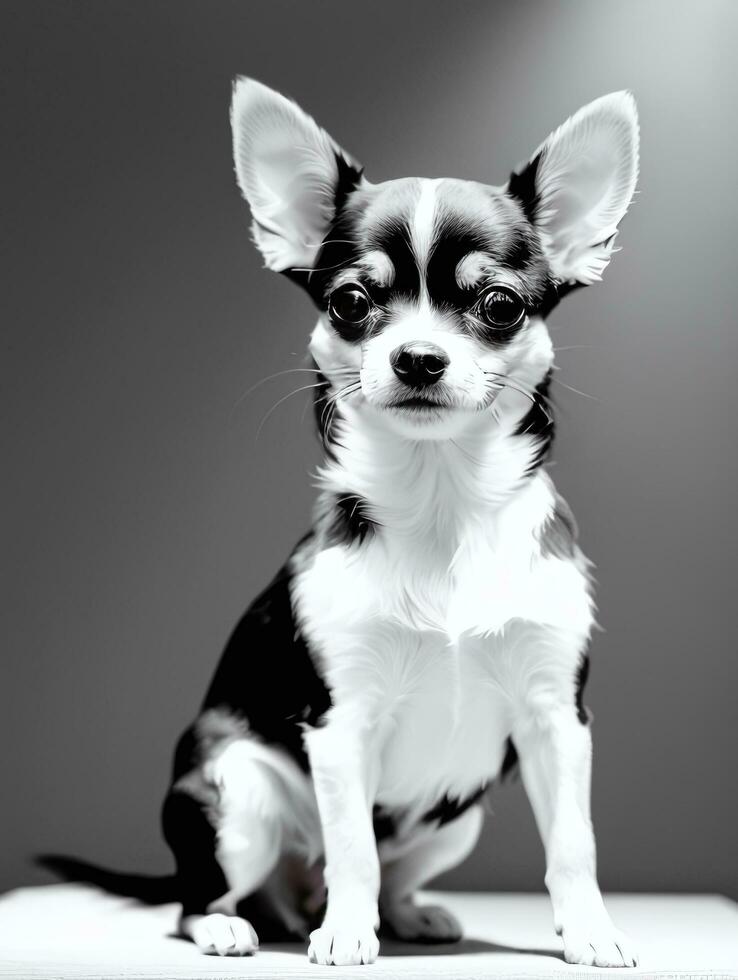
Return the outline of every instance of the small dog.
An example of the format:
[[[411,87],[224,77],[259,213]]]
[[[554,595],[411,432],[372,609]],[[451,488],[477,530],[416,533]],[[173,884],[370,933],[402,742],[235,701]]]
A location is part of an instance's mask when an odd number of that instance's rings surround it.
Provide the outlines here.
[[[447,910],[416,905],[416,889],[469,855],[480,833],[484,787],[518,761],[546,851],[546,883],[567,962],[602,966],[636,966],[632,944],[613,926],[598,889],[589,802],[591,751],[589,716],[582,703],[593,603],[587,561],[577,545],[574,519],[543,467],[555,431],[548,394],[554,357],[544,318],[570,289],[600,280],[636,186],[639,126],[632,96],[612,93],[580,109],[500,188],[464,180],[410,178],[370,184],[358,164],[294,103],[254,80],[236,80],[231,114],[236,177],[253,216],[253,237],[268,266],[305,287],[320,311],[309,345],[316,381],[315,413],[325,450],[313,528],[241,620],[227,645],[196,722],[181,738],[163,814],[164,833],[176,859],[182,932],[206,952],[238,956],[256,951],[258,936],[309,935],[309,958],[320,964],[372,963],[378,955],[377,927],[405,940],[444,942],[460,939],[460,925]]]

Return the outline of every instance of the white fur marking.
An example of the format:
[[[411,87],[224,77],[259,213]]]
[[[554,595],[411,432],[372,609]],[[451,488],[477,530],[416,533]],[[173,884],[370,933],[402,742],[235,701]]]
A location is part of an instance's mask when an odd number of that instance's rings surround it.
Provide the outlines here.
[[[381,287],[386,287],[392,284],[395,273],[394,265],[389,257],[384,251],[378,249],[370,252],[363,256],[359,261],[359,265],[364,268],[367,274],[375,284]]]
[[[457,284],[462,288],[471,288],[477,285],[482,278],[490,262],[490,256],[480,251],[473,251],[464,256],[457,265],[455,276]]]
[[[411,238],[414,254],[421,273],[421,282],[424,281],[425,272],[434,241],[437,189],[441,179],[422,179],[420,193],[413,217],[411,229]]]

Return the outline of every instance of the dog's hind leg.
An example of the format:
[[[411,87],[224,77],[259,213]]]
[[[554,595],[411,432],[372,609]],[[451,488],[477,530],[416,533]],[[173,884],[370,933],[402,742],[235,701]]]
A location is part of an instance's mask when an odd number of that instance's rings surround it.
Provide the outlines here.
[[[222,868],[216,858],[216,829],[207,817],[204,804],[187,793],[173,788],[165,799],[162,815],[164,835],[175,857],[178,892],[182,907],[179,926],[181,934],[193,940],[202,951],[222,955],[242,955],[253,952],[258,944],[257,936],[247,920],[210,911],[229,888]]]
[[[206,763],[208,778],[216,797],[215,803],[203,805],[185,792],[173,791],[164,806],[165,835],[175,855],[183,905],[180,929],[204,951],[224,955],[248,955],[258,948],[258,938],[252,924],[236,913],[245,906],[258,907],[257,892],[265,883],[279,861],[285,843],[294,843],[293,822],[299,811],[299,781],[308,782],[296,766],[277,752],[248,738],[238,738],[231,741]],[[288,930],[300,927],[297,916],[284,923]],[[286,910],[283,902],[279,910],[283,918]]]
[[[470,853],[478,838],[482,823],[482,812],[480,806],[473,806],[455,819],[432,830],[423,831],[398,853],[387,852],[386,864],[383,858],[383,849],[380,844],[380,858],[382,862],[380,900],[380,915],[382,922],[400,939],[419,942],[457,942],[462,936],[461,926],[453,915],[442,906],[421,906],[416,904],[414,892],[425,883],[444,871],[456,866]]]

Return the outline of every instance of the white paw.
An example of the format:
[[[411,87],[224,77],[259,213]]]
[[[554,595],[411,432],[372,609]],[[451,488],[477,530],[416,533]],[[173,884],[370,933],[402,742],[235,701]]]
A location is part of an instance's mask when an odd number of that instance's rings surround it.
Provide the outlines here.
[[[398,938],[408,941],[448,943],[459,941],[462,936],[462,927],[454,915],[441,906],[417,906],[410,901],[406,901],[383,909],[383,917]]]
[[[325,922],[321,927],[310,934],[310,944],[308,950],[308,957],[311,962],[322,965],[333,965],[337,966],[367,964],[374,962],[378,956],[379,944],[375,931],[371,926],[332,925]]]
[[[221,956],[239,956],[252,955],[258,948],[258,938],[254,929],[248,921],[240,917],[217,913],[198,916],[189,916],[183,919],[181,927],[183,932],[189,936],[203,953]]]
[[[608,920],[589,927],[584,923],[573,922],[564,925],[560,932],[564,945],[564,955],[567,962],[576,964],[603,967],[634,967],[638,965],[638,957],[630,941],[625,934],[616,928]]]

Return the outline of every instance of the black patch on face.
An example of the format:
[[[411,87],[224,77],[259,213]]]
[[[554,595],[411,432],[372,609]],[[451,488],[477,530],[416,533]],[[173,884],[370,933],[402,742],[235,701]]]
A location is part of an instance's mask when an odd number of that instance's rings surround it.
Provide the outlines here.
[[[429,295],[436,306],[456,310],[465,310],[472,306],[476,300],[479,287],[460,287],[456,278],[456,272],[459,262],[470,252],[488,250],[488,244],[480,233],[460,228],[456,222],[449,222],[447,227],[441,229],[427,263],[427,283]]]
[[[523,275],[522,289],[529,314],[539,314],[553,307],[557,297],[535,232],[523,215],[500,200],[496,211],[492,204],[493,196],[484,196],[476,209],[462,198],[457,211],[453,201],[439,204],[434,239],[422,273],[432,304],[445,311],[472,314],[466,325],[468,329],[479,329],[480,324],[473,320],[474,308],[484,287],[494,281],[494,272],[490,273],[489,282],[467,287],[459,286],[455,275],[459,262],[472,251],[488,255],[492,268],[514,270]],[[319,308],[326,312],[332,287],[340,270],[357,264],[364,254],[376,250],[385,253],[392,264],[393,274],[389,286],[379,286],[361,271],[355,277],[376,305],[374,314],[354,330],[338,330],[345,341],[360,342],[368,332],[381,329],[391,303],[417,300],[422,292],[421,272],[412,245],[412,213],[399,201],[397,214],[385,213],[367,228],[364,218],[372,199],[362,192],[352,197],[350,180],[344,202],[317,255],[314,270],[297,280],[306,287]],[[511,340],[519,327],[496,331],[486,340],[499,346]]]
[[[422,820],[427,823],[437,821],[439,827],[450,822],[460,816],[481,799],[486,791],[486,786],[482,786],[467,797],[461,800],[450,798],[447,793],[428,811],[424,815]]]
[[[461,311],[470,309],[478,295],[477,290],[458,287],[454,272],[461,258],[470,251],[485,251],[495,263],[522,273],[526,278],[528,313],[546,317],[566,293],[579,288],[578,284],[557,284],[550,278],[533,221],[537,204],[535,179],[540,157],[536,158],[518,173],[512,175],[507,190],[508,197],[520,204],[523,213],[515,217],[502,211],[499,226],[487,229],[482,218],[477,222],[475,217],[456,213],[452,207],[439,213],[436,240],[429,255],[426,281],[432,301],[441,308]],[[326,312],[328,295],[337,274],[341,269],[354,264],[368,251],[379,249],[387,253],[394,267],[393,281],[389,287],[378,287],[363,275],[357,276],[375,303],[384,308],[394,300],[416,299],[420,293],[420,272],[411,246],[410,215],[384,216],[377,220],[373,228],[363,230],[360,237],[357,231],[374,195],[358,189],[362,171],[337,154],[339,178],[336,193],[336,217],[317,254],[313,271],[285,270],[285,275],[306,289],[319,309]],[[360,341],[367,329],[380,329],[386,318],[378,316],[344,340]],[[492,337],[491,343],[501,344],[515,335],[511,333]]]
[[[511,234],[505,250],[505,263],[512,268],[519,269],[523,268],[530,260],[532,256],[530,238],[520,229],[515,229]]]
[[[386,319],[382,312],[392,301],[410,300],[420,295],[420,274],[411,248],[409,230],[402,219],[387,219],[379,222],[377,228],[366,235],[363,241],[359,242],[354,227],[356,216],[348,213],[339,216],[320,250],[314,272],[309,275],[308,288],[316,304],[323,312],[327,312],[332,284],[341,269],[357,263],[363,254],[378,249],[386,253],[393,266],[392,283],[386,287],[377,285],[365,274],[357,274],[356,278],[375,305],[373,314],[368,317],[365,323],[352,326],[334,323],[334,327],[343,339],[351,344],[361,342],[368,333],[380,329]]]
[[[483,299],[486,293],[498,286],[518,293],[524,303],[527,316],[540,315],[544,307],[549,307],[554,289],[536,232],[525,218],[507,205],[490,214],[488,226],[474,216],[458,214],[452,210],[443,211],[436,230],[437,236],[427,263],[427,287],[432,301],[440,308],[469,314],[465,325],[490,346],[501,347],[509,343],[526,324],[525,318],[507,328],[488,324],[484,316]],[[480,253],[489,259],[489,270],[475,285],[463,287],[458,284],[456,273],[459,264],[469,253]],[[511,285],[506,277],[497,273],[512,271],[520,275],[520,284]]]
[[[369,235],[369,249],[380,249],[387,254],[394,268],[394,273],[391,285],[386,288],[374,288],[375,297],[384,305],[394,300],[410,299],[417,298],[420,293],[420,274],[412,248],[409,228],[403,220],[386,220],[380,223],[378,229]]]
[[[357,543],[362,544],[367,537],[373,537],[376,532],[377,523],[369,516],[369,506],[366,500],[358,495],[347,493],[335,497],[333,520],[328,531],[328,541],[332,544],[350,544]]]
[[[555,431],[555,422],[552,408],[548,394],[550,388],[553,370],[549,370],[545,377],[537,386],[533,394],[533,401],[527,413],[519,423],[514,435],[532,435],[539,438],[534,455],[526,471],[527,476],[535,471],[547,457],[554,439]]]
[[[584,725],[589,724],[590,719],[590,715],[589,711],[583,703],[583,692],[588,679],[590,667],[590,659],[588,655],[584,653],[579,665],[576,676],[575,699],[575,705],[579,722]]]
[[[356,264],[363,255],[376,249],[386,253],[393,266],[392,283],[386,287],[376,285],[364,273],[356,276],[376,306],[383,308],[392,302],[417,298],[420,294],[420,275],[412,249],[408,226],[402,218],[387,218],[379,221],[375,229],[368,231],[360,241],[355,227],[359,217],[350,207],[339,214],[325,239],[316,259],[315,269],[309,275],[305,284],[318,308],[326,313],[332,284],[342,268]],[[360,342],[368,331],[379,329],[387,317],[375,315],[367,319],[366,324],[346,330],[338,329],[343,339],[349,342]]]

